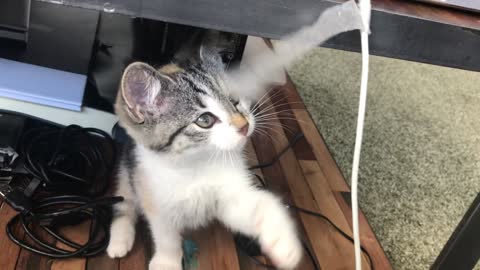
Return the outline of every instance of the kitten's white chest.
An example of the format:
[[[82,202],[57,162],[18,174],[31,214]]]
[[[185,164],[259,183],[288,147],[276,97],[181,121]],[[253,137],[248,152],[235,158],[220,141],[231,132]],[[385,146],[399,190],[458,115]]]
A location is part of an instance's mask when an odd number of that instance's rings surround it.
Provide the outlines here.
[[[170,218],[178,227],[185,228],[193,228],[204,225],[215,217],[217,209],[217,198],[225,187],[225,185],[236,185],[235,181],[232,181],[233,176],[241,173],[241,161],[237,161],[240,168],[235,168],[234,163],[218,163],[212,160],[207,163],[205,159],[191,160],[185,162],[173,163],[168,159],[150,152],[139,151],[140,163],[139,169],[143,171],[145,178],[140,185],[143,185],[143,189],[150,191],[153,203],[162,218]]]

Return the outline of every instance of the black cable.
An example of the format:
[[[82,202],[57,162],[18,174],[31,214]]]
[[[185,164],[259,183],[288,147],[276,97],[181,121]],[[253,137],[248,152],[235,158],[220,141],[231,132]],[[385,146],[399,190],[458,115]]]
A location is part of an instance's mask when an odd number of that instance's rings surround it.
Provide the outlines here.
[[[93,256],[105,250],[109,240],[109,206],[124,199],[120,197],[115,197],[95,199],[88,199],[87,197],[70,195],[64,195],[60,196],[52,196],[37,202],[37,206],[26,212],[18,214],[7,223],[6,232],[9,238],[18,245],[36,254],[56,258],[83,257]],[[83,245],[74,242],[56,232],[57,228],[81,223],[89,219],[91,220],[91,226],[88,241]],[[58,241],[68,246],[70,250],[57,247],[44,240],[37,234],[40,229]],[[15,227],[19,224],[25,233],[25,237],[31,239],[31,244],[15,234]]]
[[[317,217],[322,219],[330,225],[345,238],[351,242],[353,244],[355,240],[351,237],[331,221],[329,218],[322,214],[305,209],[294,205],[288,204],[287,203],[287,207],[297,211]],[[368,251],[362,246],[361,245],[361,250],[365,253],[369,261],[370,266],[372,270],[374,270],[374,267],[372,259]]]
[[[255,165],[248,168],[249,170],[260,169],[272,166],[273,165],[291,148],[302,138],[304,137],[303,133],[299,132],[297,132],[294,137],[282,151],[271,161],[267,163]]]
[[[114,163],[114,158],[107,160],[105,152],[110,152],[112,157],[116,157],[116,147],[114,141],[108,134],[101,130],[92,128],[83,128],[76,125],[72,125],[64,128],[50,127],[34,128],[24,133],[21,143],[21,155],[24,159],[24,168],[29,175],[41,180],[43,188],[47,191],[56,191],[76,193],[92,196],[100,196],[104,194],[108,187],[108,178],[113,169]]]
[[[109,134],[101,130],[92,128],[85,128],[75,125],[64,127],[42,123],[40,127],[36,124],[24,133],[20,145],[20,156],[23,161],[23,170],[16,171],[16,178],[27,180],[18,182],[22,184],[11,188],[15,191],[21,191],[22,197],[13,192],[4,195],[20,212],[7,223],[6,232],[9,238],[19,246],[37,254],[54,258],[85,257],[96,255],[105,250],[109,241],[109,230],[112,205],[123,200],[123,197],[110,197],[100,198],[108,189],[116,158],[116,146]],[[90,226],[87,243],[79,244],[60,233],[62,227],[76,225],[83,222],[89,222]],[[45,238],[52,239],[65,245],[67,249],[57,247]]]
[[[310,215],[320,218],[326,222],[331,226],[345,238],[352,243],[354,243],[353,237],[351,237],[336,225],[327,217],[325,215],[302,208],[291,204],[287,204],[288,208]],[[273,165],[291,148],[302,138],[304,137],[303,133],[297,132],[294,137],[282,151],[271,161],[266,163],[253,166],[250,167],[249,170],[260,169],[268,167]],[[244,250],[241,247],[240,250],[257,265],[263,267],[267,269],[277,269],[275,266],[263,263],[253,256],[251,256]],[[320,270],[321,268],[310,249],[304,241],[302,241],[303,247],[307,253],[314,266],[315,270]],[[365,253],[369,261],[370,266],[372,270],[374,270],[374,267],[372,259],[368,251],[361,245],[361,250]],[[254,173],[253,175],[256,177],[262,187],[263,188],[267,188],[267,182],[265,179]]]

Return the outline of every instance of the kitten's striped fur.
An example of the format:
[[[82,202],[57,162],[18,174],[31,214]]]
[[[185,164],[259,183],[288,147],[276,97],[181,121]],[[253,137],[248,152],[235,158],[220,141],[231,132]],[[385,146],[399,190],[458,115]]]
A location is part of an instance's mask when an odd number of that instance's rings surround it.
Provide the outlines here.
[[[149,265],[149,270],[181,270],[182,249],[181,244],[183,231],[205,225],[213,219],[218,219],[231,229],[258,239],[262,249],[280,269],[293,269],[300,261],[302,249],[292,220],[278,198],[272,194],[256,187],[242,155],[242,150],[247,138],[255,130],[255,120],[250,109],[250,101],[246,97],[257,97],[271,82],[272,73],[283,68],[333,34],[358,28],[360,20],[355,21],[355,3],[349,2],[326,11],[315,23],[291,35],[279,46],[277,55],[267,52],[245,62],[243,66],[227,74],[215,46],[201,46],[195,57],[187,57],[182,52],[176,61],[157,70],[143,63],[132,63],[124,73],[115,107],[121,123],[133,140],[133,144],[126,148],[119,167],[117,195],[125,197],[125,201],[115,206],[115,217],[111,227],[111,237],[107,252],[112,257],[122,257],[133,247],[136,218],[141,214],[145,216],[150,226],[156,250]]]

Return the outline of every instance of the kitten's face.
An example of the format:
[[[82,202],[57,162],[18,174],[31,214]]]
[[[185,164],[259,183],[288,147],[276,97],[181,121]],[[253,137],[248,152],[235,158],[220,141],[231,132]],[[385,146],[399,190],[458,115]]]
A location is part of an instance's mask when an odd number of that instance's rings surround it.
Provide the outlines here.
[[[201,97],[205,108],[201,108],[197,111],[199,115],[192,126],[199,137],[206,137],[204,143],[208,144],[219,150],[230,150],[241,147],[245,144],[247,137],[251,135],[254,129],[254,121],[253,116],[250,112],[248,103],[240,99],[226,96],[215,96],[205,95]]]
[[[222,65],[214,59],[205,64],[193,66],[185,70],[172,64],[157,70],[143,63],[132,63],[126,70],[122,79],[121,92],[117,98],[116,111],[123,126],[136,142],[156,151],[162,152],[181,153],[187,150],[206,149],[225,151],[232,150],[243,147],[247,139],[253,132],[255,125],[254,118],[250,111],[250,106],[249,102],[238,97],[231,96],[224,81],[225,75]]]

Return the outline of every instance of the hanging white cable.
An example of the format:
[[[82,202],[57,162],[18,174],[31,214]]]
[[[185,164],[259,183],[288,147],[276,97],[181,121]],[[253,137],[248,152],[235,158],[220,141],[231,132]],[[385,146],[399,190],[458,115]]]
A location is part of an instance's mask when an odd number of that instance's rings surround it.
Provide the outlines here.
[[[359,225],[358,189],[358,175],[361,149],[362,143],[364,123],[365,111],[366,106],[369,60],[369,45],[368,40],[370,20],[371,6],[370,0],[359,0],[359,6],[362,18],[364,24],[364,28],[361,32],[362,62],[362,68],[360,94],[355,142],[351,180],[351,193],[352,213],[353,233],[355,253],[355,270],[362,270],[361,261],[361,252]]]

